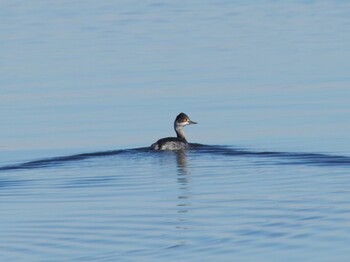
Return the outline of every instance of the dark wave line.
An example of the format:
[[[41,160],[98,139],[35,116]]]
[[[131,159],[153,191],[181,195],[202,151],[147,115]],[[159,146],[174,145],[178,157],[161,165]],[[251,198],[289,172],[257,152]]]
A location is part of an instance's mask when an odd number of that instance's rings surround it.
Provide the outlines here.
[[[350,157],[315,153],[301,153],[283,152],[253,151],[225,146],[215,146],[199,144],[191,144],[190,151],[191,153],[200,154],[206,154],[230,156],[242,157],[271,158],[279,160],[278,164],[303,164],[321,166],[350,166]],[[125,154],[146,153],[156,152],[147,147],[141,148],[118,150],[106,151],[80,154],[42,159],[18,164],[4,166],[0,167],[0,171],[41,168],[66,164],[67,162],[80,161],[92,158],[103,157]],[[164,153],[162,152],[156,151],[159,153]],[[283,163],[282,160],[286,160]]]
[[[67,156],[63,156],[43,159],[17,164],[0,167],[0,171],[7,170],[30,169],[48,167],[55,165],[66,164],[64,163],[75,161],[80,161],[85,160],[91,158],[103,157],[117,155],[125,153],[135,152],[141,152],[149,149],[147,148],[139,148],[135,149],[115,150],[98,152],[88,153],[79,154]]]
[[[225,146],[210,146],[198,144],[192,144],[192,148],[199,148],[201,153],[218,154],[233,156],[241,156],[267,158],[273,158],[281,160],[289,160],[284,164],[306,164],[322,166],[336,165],[339,166],[350,166],[350,157],[345,156],[333,155],[318,153],[310,153],[288,152],[259,151],[253,151],[242,149],[236,149],[231,147]]]

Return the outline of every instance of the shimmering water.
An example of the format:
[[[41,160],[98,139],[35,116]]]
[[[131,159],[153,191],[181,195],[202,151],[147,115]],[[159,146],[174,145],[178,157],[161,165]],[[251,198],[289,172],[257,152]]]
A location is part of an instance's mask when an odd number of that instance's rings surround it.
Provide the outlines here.
[[[278,260],[282,255],[288,260],[318,260],[323,257],[325,261],[329,259],[344,260],[350,255],[348,247],[350,239],[350,194],[349,183],[350,157],[335,156],[320,154],[308,154],[273,152],[253,152],[241,149],[217,146],[194,145],[188,152],[155,152],[146,148],[100,152],[39,160],[1,168],[2,224],[6,224],[1,231],[3,257],[8,259],[25,260],[29,257],[34,260],[116,260],[191,260],[212,259],[229,260],[237,256],[241,260]]]
[[[0,72],[0,200],[0,261],[261,261],[348,261],[350,257],[350,122],[350,58],[350,3],[343,1],[217,1],[158,2],[152,1],[15,1],[3,3],[0,12]],[[186,127],[187,140],[194,142],[190,150],[183,152],[153,152],[147,147],[158,139],[172,134],[172,124],[176,115],[184,111],[199,125]]]

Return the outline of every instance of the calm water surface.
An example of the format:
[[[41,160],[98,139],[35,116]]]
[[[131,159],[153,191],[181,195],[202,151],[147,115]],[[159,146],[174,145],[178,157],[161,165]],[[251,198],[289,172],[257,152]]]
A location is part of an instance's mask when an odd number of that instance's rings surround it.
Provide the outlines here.
[[[350,157],[310,154],[266,152],[255,152],[228,147],[196,145],[188,152],[154,152],[146,148],[101,152],[40,160],[1,168],[2,223],[7,225],[1,229],[2,256],[9,260],[25,260],[29,258],[36,260],[72,260],[189,260],[216,259],[228,261],[235,258],[242,260],[280,260],[281,256],[289,260],[345,260],[349,256],[350,226],[349,183]]]
[[[41,1],[18,1],[3,3],[0,13],[0,81],[0,199],[0,256],[2,261],[165,261],[348,261],[350,257],[350,122],[350,33],[350,4],[345,1],[299,1],[281,3],[274,1],[191,1],[174,3],[170,1],[152,1],[63,1],[48,3]],[[147,147],[159,138],[173,135],[172,124],[176,115],[183,111],[200,124],[186,128],[188,140],[196,143],[187,152],[153,152]]]

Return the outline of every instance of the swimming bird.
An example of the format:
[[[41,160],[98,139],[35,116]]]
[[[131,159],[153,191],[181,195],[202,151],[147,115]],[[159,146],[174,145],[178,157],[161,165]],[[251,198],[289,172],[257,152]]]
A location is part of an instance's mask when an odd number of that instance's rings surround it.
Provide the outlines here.
[[[187,149],[189,148],[189,144],[186,139],[185,136],[184,129],[183,131],[184,126],[192,124],[196,124],[198,123],[193,121],[184,113],[180,113],[176,118],[174,122],[174,129],[177,135],[177,137],[171,137],[163,138],[152,144],[150,148],[154,150],[180,150]]]

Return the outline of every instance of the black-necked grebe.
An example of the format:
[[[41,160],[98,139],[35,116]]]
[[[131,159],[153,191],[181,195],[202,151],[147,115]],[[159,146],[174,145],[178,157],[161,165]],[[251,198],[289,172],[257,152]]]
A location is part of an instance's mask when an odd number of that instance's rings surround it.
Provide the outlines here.
[[[174,128],[177,135],[177,137],[169,137],[158,140],[158,141],[151,145],[151,149],[158,150],[179,150],[186,149],[190,146],[189,145],[185,137],[183,127],[187,125],[193,124],[197,124],[197,122],[191,121],[189,117],[184,113],[180,113],[176,118],[174,122]]]

